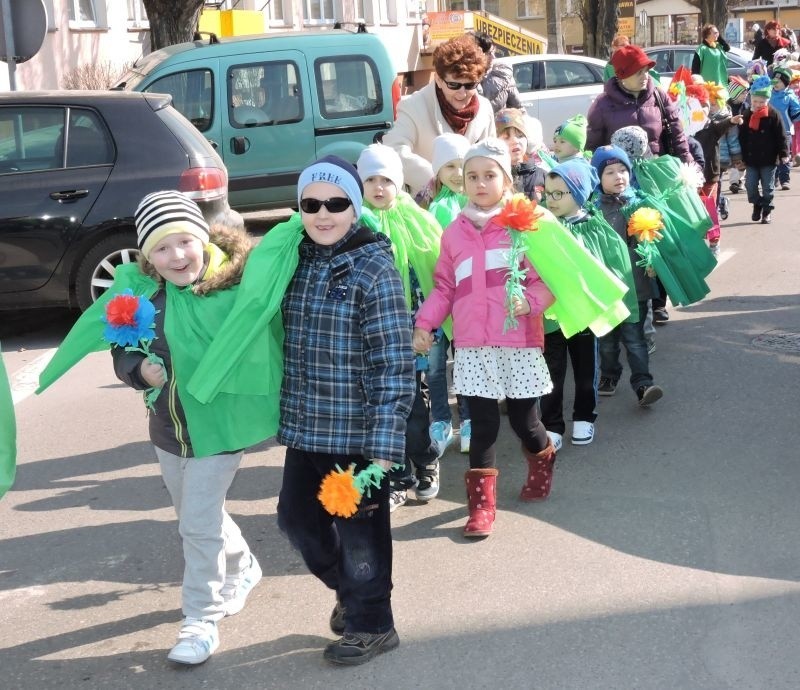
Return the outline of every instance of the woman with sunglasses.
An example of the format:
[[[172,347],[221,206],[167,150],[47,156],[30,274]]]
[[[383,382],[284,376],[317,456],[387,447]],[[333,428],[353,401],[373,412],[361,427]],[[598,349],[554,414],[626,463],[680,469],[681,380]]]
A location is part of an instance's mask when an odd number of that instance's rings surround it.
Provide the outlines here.
[[[471,35],[464,35],[450,40],[436,48],[433,55],[434,80],[420,90],[400,101],[394,126],[383,138],[383,143],[395,149],[402,159],[405,180],[414,195],[423,190],[434,178],[432,164],[434,139],[443,133],[452,132],[462,135],[472,144],[495,135],[494,112],[488,100],[478,94],[478,88],[486,71],[486,57]]]
[[[337,595],[330,621],[331,630],[342,637],[326,646],[323,657],[334,663],[352,665],[367,662],[377,654],[398,647],[399,639],[394,627],[390,597],[392,562],[388,479],[362,498],[356,514],[347,518],[331,516],[317,498],[323,478],[338,467],[355,466],[356,473],[377,462],[387,469],[394,463],[404,463],[406,421],[411,411],[415,388],[415,368],[411,340],[411,320],[388,238],[359,224],[364,187],[354,167],[336,156],[326,156],[305,169],[298,180],[298,201],[304,231],[299,248],[299,263],[282,301],[285,336],[278,441],[287,447],[278,508],[278,525],[301,554],[309,570]]]

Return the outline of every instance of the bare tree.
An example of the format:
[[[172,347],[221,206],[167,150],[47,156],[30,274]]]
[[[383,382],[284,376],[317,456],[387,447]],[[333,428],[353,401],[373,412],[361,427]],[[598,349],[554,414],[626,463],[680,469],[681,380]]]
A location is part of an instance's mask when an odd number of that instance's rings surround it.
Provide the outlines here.
[[[191,41],[198,27],[199,17],[204,4],[204,0],[143,0],[144,5],[150,25],[151,43],[152,51],[174,44]]]
[[[586,55],[607,59],[610,54],[610,44],[618,28],[617,3],[613,0],[584,0],[578,12],[578,14],[584,25],[584,50]]]
[[[700,9],[700,26],[707,24],[713,24],[719,29],[721,34],[723,33],[728,20],[729,14],[726,0],[699,0],[696,4]]]

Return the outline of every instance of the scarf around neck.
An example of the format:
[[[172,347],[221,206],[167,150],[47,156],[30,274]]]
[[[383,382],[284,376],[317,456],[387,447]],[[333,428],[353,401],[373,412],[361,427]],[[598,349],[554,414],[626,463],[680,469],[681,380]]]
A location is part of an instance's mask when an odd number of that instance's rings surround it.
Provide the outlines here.
[[[767,105],[757,110],[752,111],[751,116],[749,122],[749,128],[752,130],[758,130],[760,126],[761,119],[768,116],[768,107]]]
[[[480,231],[487,225],[490,220],[500,213],[504,205],[504,201],[499,204],[489,209],[483,209],[470,202],[464,208],[462,212],[467,219]]]
[[[457,110],[448,103],[442,91],[438,85],[434,84],[437,100],[443,116],[446,122],[456,134],[464,135],[468,126],[478,113],[479,105],[477,94],[473,94],[473,97],[463,109]]]

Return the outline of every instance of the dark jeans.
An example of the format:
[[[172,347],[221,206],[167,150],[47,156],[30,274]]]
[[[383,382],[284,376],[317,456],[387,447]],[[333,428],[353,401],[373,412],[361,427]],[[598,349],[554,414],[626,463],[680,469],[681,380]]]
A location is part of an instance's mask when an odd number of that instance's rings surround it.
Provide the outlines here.
[[[472,430],[469,458],[470,468],[492,468],[496,466],[495,446],[500,426],[500,415],[498,400],[471,396],[466,398],[470,410]],[[515,399],[506,398],[509,423],[525,448],[534,453],[544,450],[548,443],[546,430],[539,417],[538,398]]]
[[[389,475],[393,488],[411,488],[414,484],[415,469],[423,467],[432,463],[436,460],[438,452],[431,441],[429,430],[430,420],[430,415],[427,401],[421,387],[422,372],[416,372],[416,392],[411,412],[407,421],[406,432],[406,457],[403,467],[399,469],[392,469]]]
[[[667,294],[664,286],[659,277],[654,278],[655,286],[652,294],[659,293],[651,299],[652,309],[666,309],[667,301]]]
[[[628,364],[631,371],[630,383],[634,391],[643,385],[652,385],[653,379],[649,371],[649,359],[643,327],[647,312],[647,302],[639,302],[639,320],[634,323],[622,322],[609,333],[599,338],[600,366],[601,376],[610,378],[617,381],[622,377],[622,366],[620,362],[620,342],[625,346]]]
[[[782,184],[790,182],[790,167],[791,163],[787,163],[779,162],[777,166],[776,174],[778,182]],[[787,134],[785,135],[787,147],[787,151],[792,152],[792,134]]]
[[[356,472],[368,464],[364,457],[313,453],[287,448],[278,508],[278,526],[287,536],[293,546],[298,549],[311,573],[336,592],[345,610],[345,629],[349,632],[384,633],[393,627],[391,604],[392,543],[388,499],[388,481],[383,481],[380,488],[371,488],[371,495],[364,497],[357,513],[349,518],[334,517],[323,508],[317,497],[322,479],[338,464],[343,469],[356,462]]]
[[[748,165],[746,169],[745,178],[745,187],[747,191],[748,198],[748,202],[752,204],[771,211],[773,208],[773,203],[775,187],[775,176],[776,166],[753,167]],[[761,186],[761,192],[759,195],[759,182]]]
[[[587,329],[567,339],[560,329],[545,335],[544,357],[547,364],[554,387],[553,391],[540,399],[541,414],[542,422],[547,430],[563,435],[566,428],[563,413],[563,402],[564,386],[569,357],[572,366],[575,385],[575,392],[572,421],[592,422],[596,421],[598,352],[597,340],[592,332]]]

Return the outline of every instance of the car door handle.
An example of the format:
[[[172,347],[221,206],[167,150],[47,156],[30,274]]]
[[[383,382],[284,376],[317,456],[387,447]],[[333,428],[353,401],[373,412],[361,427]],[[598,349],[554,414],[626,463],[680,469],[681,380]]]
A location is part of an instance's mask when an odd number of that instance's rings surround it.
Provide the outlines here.
[[[85,197],[89,195],[89,190],[84,189],[82,190],[75,190],[56,192],[50,193],[50,198],[60,202],[77,200]]]
[[[249,150],[250,146],[250,142],[248,138],[243,136],[236,136],[231,139],[231,150],[233,154],[240,155],[245,153]]]
[[[208,139],[209,144],[216,150],[218,149],[218,143],[215,141],[211,139]]]

